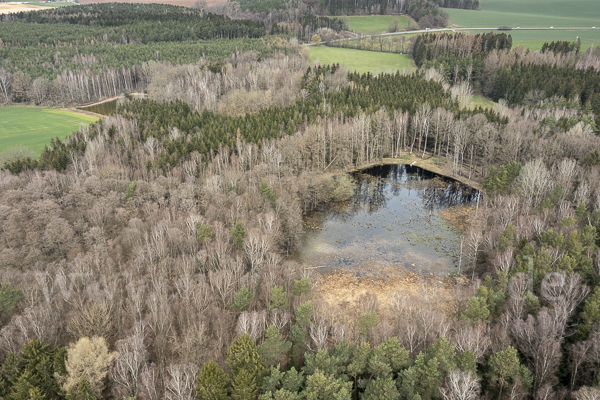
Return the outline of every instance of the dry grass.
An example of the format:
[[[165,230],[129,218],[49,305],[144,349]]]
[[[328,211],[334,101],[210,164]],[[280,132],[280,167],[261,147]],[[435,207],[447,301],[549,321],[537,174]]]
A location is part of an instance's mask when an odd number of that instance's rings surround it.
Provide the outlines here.
[[[403,298],[410,297],[423,299],[426,294],[434,290],[436,299],[439,303],[440,310],[450,315],[455,314],[457,306],[454,302],[457,289],[467,287],[471,284],[464,276],[448,277],[426,276],[415,273],[407,273],[402,275],[373,278],[369,277],[359,277],[351,273],[340,271],[334,271],[317,277],[315,288],[316,292],[324,301],[333,306],[337,306],[351,315],[357,311],[360,296],[370,293],[377,295],[379,307],[379,313],[384,316],[394,315],[396,307],[395,303],[399,296]]]
[[[27,4],[10,4],[0,3],[0,14],[6,14],[27,11],[33,11],[37,10],[51,8],[47,6],[42,6]]]

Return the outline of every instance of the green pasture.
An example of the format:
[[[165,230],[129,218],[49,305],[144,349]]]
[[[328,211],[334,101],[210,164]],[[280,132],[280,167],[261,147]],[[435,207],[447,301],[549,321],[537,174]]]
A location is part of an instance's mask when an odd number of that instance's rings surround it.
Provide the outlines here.
[[[513,48],[520,46],[533,50],[540,50],[545,42],[559,41],[561,40],[574,41],[579,37],[581,41],[581,51],[586,51],[591,45],[596,46],[600,45],[600,29],[594,30],[589,29],[587,30],[522,30],[515,29],[503,32],[511,35],[513,39]],[[490,32],[490,30],[467,31],[473,34]],[[499,33],[502,31],[495,31],[494,32]]]
[[[390,53],[374,52],[370,51],[319,46],[311,46],[310,51],[311,55],[310,59],[312,63],[318,60],[322,64],[331,64],[338,63],[346,67],[348,70],[363,73],[370,72],[374,74],[385,72],[390,72],[401,71],[412,72],[417,69],[412,58],[410,55],[402,55]]]
[[[58,137],[62,139],[72,132],[77,130],[81,123],[88,124],[97,121],[97,118],[69,111],[54,109],[47,109],[35,107],[19,106],[9,106],[5,107],[0,107],[0,153],[13,146],[22,146],[30,149],[37,155],[43,150],[44,146],[48,144],[51,138]]]
[[[523,27],[551,26],[558,27],[590,27],[600,25],[600,5],[597,0],[481,0],[480,5],[482,10],[476,11],[453,9],[446,9],[450,16],[451,24],[458,27],[484,27],[488,28],[500,26]]]
[[[518,27],[594,27],[598,29],[576,30],[525,30],[513,29],[509,32],[513,38],[513,47],[521,46],[534,50],[540,50],[544,42],[563,40],[575,40],[579,36],[582,42],[582,50],[584,51],[592,45],[600,44],[600,3],[596,0],[481,0],[480,5],[482,10],[476,11],[453,9],[444,9],[450,16],[450,23],[452,27],[475,27],[496,28],[501,26]]]
[[[398,30],[400,31],[408,29],[409,17],[404,15],[372,15],[370,16],[355,16],[345,17],[348,21],[349,29],[358,33],[367,34],[383,33],[388,31],[389,23],[395,20],[398,20]]]

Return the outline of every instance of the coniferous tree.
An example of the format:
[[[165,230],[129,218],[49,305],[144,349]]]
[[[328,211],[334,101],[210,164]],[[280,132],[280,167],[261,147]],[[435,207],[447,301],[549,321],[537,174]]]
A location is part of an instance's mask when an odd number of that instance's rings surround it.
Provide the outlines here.
[[[217,364],[214,360],[211,360],[200,369],[196,382],[196,388],[198,396],[201,400],[224,400],[228,398],[229,379],[225,373]]]

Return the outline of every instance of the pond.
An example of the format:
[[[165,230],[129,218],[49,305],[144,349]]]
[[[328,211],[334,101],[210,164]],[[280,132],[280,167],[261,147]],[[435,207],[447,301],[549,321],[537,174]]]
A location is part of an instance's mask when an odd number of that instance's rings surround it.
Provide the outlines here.
[[[458,271],[461,236],[460,230],[450,224],[440,216],[440,210],[463,205],[474,205],[478,196],[478,191],[456,181],[413,166],[392,164],[376,166],[353,174],[356,184],[354,195],[350,201],[326,206],[310,214],[305,220],[305,232],[300,260],[320,272],[327,272],[339,269],[362,276],[378,276],[409,272],[416,272],[421,274],[442,276]]]
[[[103,115],[108,116],[116,112],[118,106],[124,102],[128,100],[135,99],[141,99],[145,98],[145,93],[128,93],[120,95],[116,98],[95,103],[90,105],[77,107],[79,109]]]
[[[88,106],[83,106],[79,107],[79,109],[107,116],[110,115],[116,111],[118,99],[106,101]]]

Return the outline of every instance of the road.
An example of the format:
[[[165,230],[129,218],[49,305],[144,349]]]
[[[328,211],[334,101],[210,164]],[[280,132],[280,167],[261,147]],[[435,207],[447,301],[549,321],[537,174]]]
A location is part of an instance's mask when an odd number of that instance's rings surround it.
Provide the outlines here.
[[[596,27],[520,27],[508,29],[501,29],[497,27],[482,27],[480,28],[450,28],[428,29],[386,33],[372,35],[356,36],[350,38],[338,39],[330,41],[323,41],[317,44],[309,43],[308,46],[311,46],[346,41],[353,40],[362,38],[381,37],[399,35],[403,35],[421,33],[441,32],[448,31],[454,32],[461,31],[486,31],[495,30],[503,32],[508,32],[522,30],[590,30],[597,29]]]

